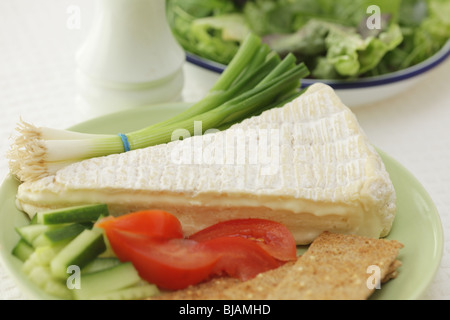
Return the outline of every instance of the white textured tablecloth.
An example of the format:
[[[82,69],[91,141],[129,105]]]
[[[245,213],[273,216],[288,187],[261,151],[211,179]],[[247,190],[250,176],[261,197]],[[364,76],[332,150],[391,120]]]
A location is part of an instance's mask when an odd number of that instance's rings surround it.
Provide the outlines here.
[[[9,144],[9,138],[20,116],[35,124],[56,128],[65,128],[86,119],[78,110],[75,103],[76,89],[74,78],[75,65],[74,54],[88,33],[93,14],[93,0],[10,0],[0,2],[0,177],[1,181],[8,173],[7,163],[4,156]],[[438,68],[428,73],[423,81],[407,92],[388,100],[354,110],[362,126],[374,145],[385,151],[404,165],[420,181],[430,194],[440,213],[445,235],[450,235],[450,59]],[[429,288],[424,298],[431,299],[450,299],[450,238],[446,237],[442,262],[434,281]],[[0,299],[21,299],[25,298],[9,275],[0,265]],[[185,99],[192,101],[202,95],[201,79],[196,77],[188,66],[185,73],[188,77],[184,93]],[[80,9],[80,29],[71,29],[67,25],[70,13],[67,9],[74,5]]]

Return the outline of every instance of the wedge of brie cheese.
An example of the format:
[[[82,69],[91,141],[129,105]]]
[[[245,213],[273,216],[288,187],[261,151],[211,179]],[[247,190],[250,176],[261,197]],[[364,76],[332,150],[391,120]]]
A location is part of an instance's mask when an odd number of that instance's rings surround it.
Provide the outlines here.
[[[239,218],[260,218],[274,220],[285,224],[292,232],[298,244],[308,244],[324,231],[354,234],[371,237],[383,237],[389,233],[396,212],[394,187],[381,159],[364,134],[351,110],[344,106],[331,87],[323,84],[314,84],[300,97],[281,108],[269,110],[220,132],[214,132],[179,140],[184,131],[174,132],[174,142],[120,154],[86,160],[63,168],[54,175],[20,185],[17,196],[17,206],[32,216],[37,212],[60,207],[92,203],[107,203],[112,214],[118,215],[140,209],[162,209],[172,213],[179,218],[187,235],[221,221]]]

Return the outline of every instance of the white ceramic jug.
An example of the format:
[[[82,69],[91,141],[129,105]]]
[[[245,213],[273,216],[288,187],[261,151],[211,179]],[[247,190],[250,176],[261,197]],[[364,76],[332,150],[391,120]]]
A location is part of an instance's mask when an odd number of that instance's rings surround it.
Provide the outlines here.
[[[77,82],[80,95],[80,104],[89,115],[98,115],[136,107],[177,100],[180,98],[184,82],[182,69],[185,59],[184,52],[173,36],[166,19],[165,8],[165,0],[98,0],[97,12],[93,27],[83,45],[77,54]]]

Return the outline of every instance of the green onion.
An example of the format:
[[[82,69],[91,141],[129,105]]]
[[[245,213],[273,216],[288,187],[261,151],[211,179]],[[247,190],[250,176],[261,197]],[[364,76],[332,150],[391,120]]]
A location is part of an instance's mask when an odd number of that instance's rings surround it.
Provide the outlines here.
[[[237,77],[248,65],[252,60],[255,55],[259,54],[259,50],[261,49],[261,39],[258,37],[253,35],[249,35],[242,44],[242,49],[238,50],[235,56],[230,63],[221,76],[212,88],[211,91],[224,90],[228,89],[232,84]]]
[[[194,104],[188,109],[169,119],[126,134],[132,150],[170,142],[174,131],[178,129],[186,129],[193,135],[195,122],[201,121],[203,132],[210,129],[225,129],[249,117],[257,115],[268,109],[281,106],[295,98],[301,93],[300,89],[301,79],[307,76],[309,72],[303,63],[297,64],[294,55],[287,55],[283,60],[255,35],[250,34],[240,47],[234,58],[203,99]],[[35,180],[53,174],[58,170],[72,163],[95,157],[124,152],[123,140],[117,135],[87,134],[41,127],[38,128],[21,120],[17,129],[19,134],[14,141],[8,153],[10,171],[21,181]]]

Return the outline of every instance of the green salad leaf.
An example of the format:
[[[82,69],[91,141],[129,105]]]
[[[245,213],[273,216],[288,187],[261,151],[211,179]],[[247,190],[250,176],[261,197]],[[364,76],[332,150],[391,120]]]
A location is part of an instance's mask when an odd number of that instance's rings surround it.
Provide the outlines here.
[[[331,25],[326,40],[327,51],[326,60],[333,65],[337,73],[343,76],[354,76],[358,74],[360,69],[359,57],[358,52],[365,50],[367,46],[367,42],[358,34],[355,31],[340,27],[337,25]]]
[[[211,60],[226,64],[232,59],[243,39],[250,32],[262,37],[263,41],[282,56],[292,53],[296,56],[297,60],[305,62],[313,77],[321,79],[349,79],[379,75],[403,69],[421,62],[430,57],[443,47],[450,37],[450,0],[255,0],[167,0],[169,22],[177,38],[186,50]],[[370,10],[374,4],[381,10],[381,28],[369,28],[369,19],[373,19],[375,13]]]
[[[398,46],[403,40],[401,29],[397,24],[393,24],[374,37],[363,38],[354,28],[346,27],[338,24],[317,20],[311,20],[295,34],[283,35],[270,35],[265,38],[266,43],[275,50],[282,53],[295,52],[300,60],[310,61],[313,58],[317,58],[316,63],[312,69],[313,76],[317,78],[329,79],[358,76],[374,68],[379,63],[386,53]]]
[[[240,45],[244,39],[248,29],[241,14],[232,14],[236,12],[235,6],[232,1],[216,0],[177,0],[175,1],[167,1],[167,17],[175,37],[183,47],[186,50],[208,59],[224,64],[228,64],[237,52]]]
[[[359,53],[359,61],[361,65],[359,72],[360,75],[375,68],[381,61],[386,54],[391,51],[395,49],[398,45],[402,43],[403,37],[400,26],[396,24],[393,24],[388,27],[388,29],[380,33],[377,37],[368,39],[367,46],[365,50]]]
[[[242,15],[236,14],[228,14],[217,16],[197,19],[190,25],[189,34],[189,39],[191,39],[191,43],[197,43],[195,50],[201,52],[201,56],[214,57],[216,61],[227,64],[229,57],[233,57],[236,53],[239,47],[239,45],[251,31],[244,22]]]
[[[388,53],[376,67],[367,74],[369,75],[379,75],[403,69],[417,64],[429,58],[442,48],[450,38],[450,1],[444,0],[402,0],[400,21],[404,40],[395,49]]]

